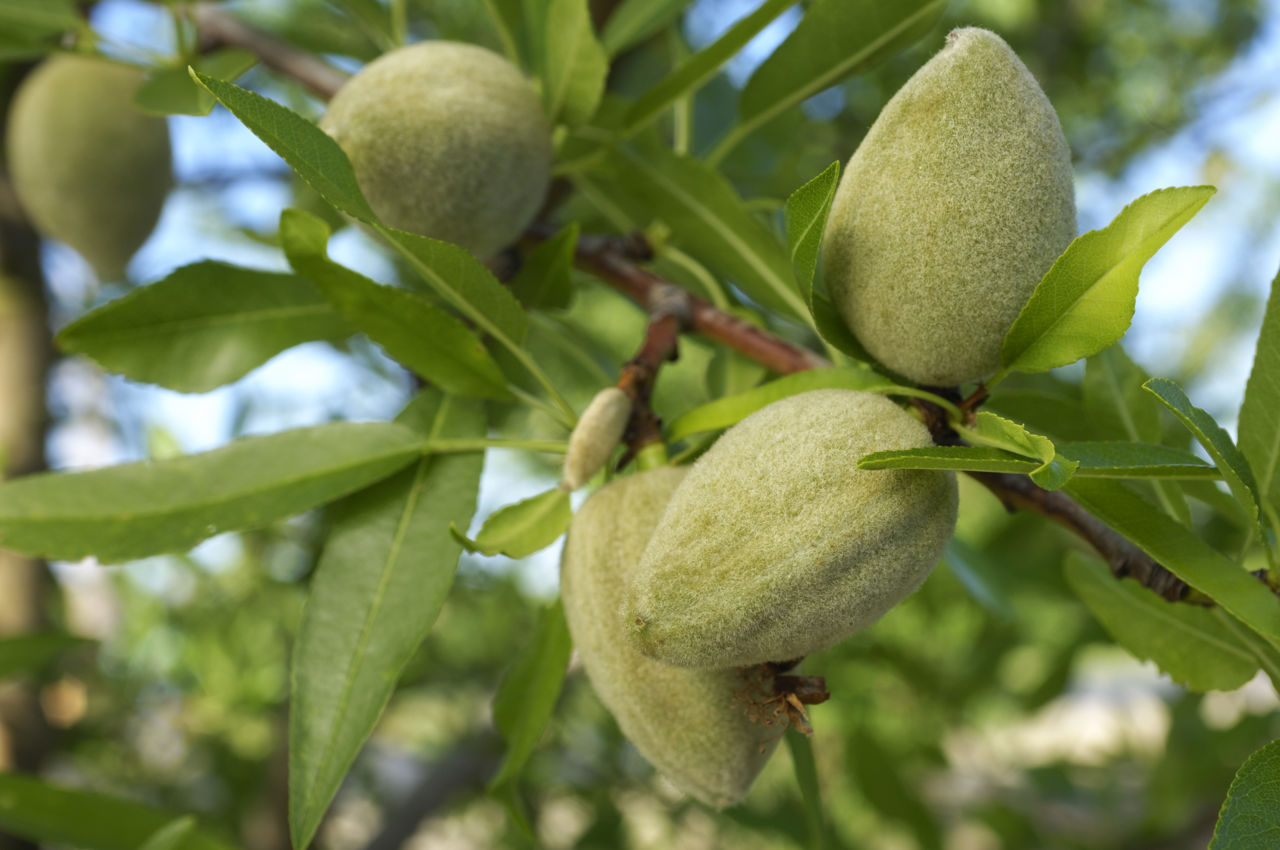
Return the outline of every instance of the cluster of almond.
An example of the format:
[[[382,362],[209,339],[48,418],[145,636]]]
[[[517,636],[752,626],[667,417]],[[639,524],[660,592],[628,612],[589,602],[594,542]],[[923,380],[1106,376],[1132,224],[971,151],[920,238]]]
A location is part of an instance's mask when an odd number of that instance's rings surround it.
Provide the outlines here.
[[[788,696],[771,683],[798,658],[830,646],[873,623],[922,584],[954,532],[958,489],[952,472],[917,470],[860,470],[856,462],[869,452],[930,446],[931,434],[917,419],[885,396],[847,390],[819,390],[784,398],[744,418],[689,468],[660,468],[616,480],[594,493],[572,522],[562,564],[562,592],[570,627],[588,676],[630,740],[672,783],[711,806],[722,807],[742,799],[779,734],[766,725],[785,708],[768,706]],[[889,368],[923,385],[955,385],[995,371],[1001,340],[1044,273],[1076,233],[1069,153],[1055,113],[1027,68],[998,36],[980,29],[961,29],[889,102],[850,162],[836,195],[825,237],[824,262],[829,291],[848,325],[865,347]],[[617,443],[616,426],[603,438]]]

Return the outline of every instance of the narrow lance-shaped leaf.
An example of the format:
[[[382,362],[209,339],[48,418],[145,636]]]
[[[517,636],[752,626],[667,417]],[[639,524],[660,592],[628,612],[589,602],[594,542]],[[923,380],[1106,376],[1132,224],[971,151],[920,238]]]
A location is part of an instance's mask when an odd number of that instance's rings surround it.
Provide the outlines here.
[[[641,96],[627,113],[623,130],[624,135],[632,135],[645,126],[679,98],[700,88],[734,55],[771,22],[794,4],[796,0],[764,0],[759,7],[735,23],[716,41],[693,55]]]
[[[352,326],[302,277],[232,266],[218,261],[203,261],[177,269],[165,279],[141,288],[90,312],[63,328],[56,340],[63,352],[87,355],[108,371],[182,392],[204,392],[234,381],[289,347],[313,340],[338,341],[353,334]]]
[[[1255,525],[1260,538],[1265,541],[1260,522],[1261,518],[1257,484],[1247,461],[1226,432],[1207,412],[1193,405],[1179,386],[1168,379],[1156,378],[1148,381],[1143,387],[1154,395],[1183,423],[1210,455],[1231,491]]]
[[[502,554],[512,558],[522,558],[548,547],[567,530],[572,514],[569,493],[556,487],[548,491],[496,510],[485,522],[474,541],[466,538],[456,526],[450,529],[454,537],[467,551],[493,555]]]
[[[141,462],[78,473],[44,473],[0,484],[0,546],[43,557],[72,560],[94,555],[108,563],[186,549],[219,532],[258,527],[312,508],[380,480],[412,462],[420,454],[422,439],[410,430],[391,423],[336,423],[238,440],[213,451],[166,460]]]
[[[596,37],[587,0],[550,0],[544,31],[546,42],[542,85],[543,97],[547,112],[552,120],[574,126],[585,123],[594,115],[603,94],[609,63],[605,50]]]
[[[756,70],[743,89],[739,104],[739,122],[711,154],[711,162],[718,162],[745,136],[809,97],[836,84],[853,73],[871,67],[931,30],[947,6],[946,0],[896,0],[890,4],[877,0],[816,0],[788,38]]]
[[[1213,548],[1192,531],[1158,510],[1124,485],[1115,481],[1075,478],[1066,486],[1066,492],[1090,513],[1132,542],[1180,579],[1208,596],[1275,646],[1280,647],[1280,602],[1265,584]]]
[[[601,40],[609,56],[616,55],[622,50],[643,40],[674,21],[693,0],[623,0],[610,16],[605,26]]]
[[[664,148],[649,145],[641,155],[621,148],[614,154],[613,173],[622,190],[642,201],[655,216],[660,218],[678,235],[685,249],[719,275],[735,283],[754,300],[801,320],[808,321],[809,308],[797,290],[791,264],[780,242],[746,210],[732,185],[722,176],[695,158],[679,156]]]
[[[1213,480],[1220,477],[1217,470],[1190,453],[1160,445],[1113,442],[1077,442],[1057,444],[1057,455],[1077,465],[1073,477],[1152,479]],[[859,460],[859,467],[870,469],[947,469],[963,471],[1020,473],[1030,475],[1042,467],[1040,460],[1030,460],[1024,455],[989,446],[931,446],[922,448],[883,451],[867,455]]]
[[[1241,767],[1232,782],[1221,810],[1209,850],[1272,850],[1280,840],[1280,739],[1266,745],[1251,755]]]
[[[516,780],[550,720],[562,687],[572,648],[572,643],[561,602],[557,600],[544,613],[532,641],[510,666],[495,698],[493,709],[495,723],[507,742],[508,750],[503,762],[490,785],[490,789],[498,789]]]
[[[820,247],[827,219],[839,180],[840,165],[837,160],[789,196],[785,206],[786,229],[791,261],[801,297],[812,307],[813,281],[817,266]]]
[[[191,69],[193,78],[274,151],[306,182],[337,209],[371,225],[378,220],[359,189],[351,163],[336,142],[314,124],[278,103],[235,85]]]
[[[1130,578],[1118,579],[1097,559],[1073,552],[1068,554],[1064,569],[1067,582],[1114,639],[1138,658],[1152,661],[1175,681],[1194,691],[1229,690],[1239,687],[1253,677],[1259,666],[1256,657],[1218,619],[1213,609],[1182,603],[1170,603]]]
[[[1088,358],[1083,386],[1083,397],[1090,429],[1095,437],[1106,440],[1121,439],[1135,442],[1160,443],[1162,439],[1160,416],[1161,404],[1142,387],[1150,377],[1141,367],[1129,358],[1121,345],[1115,344]],[[1153,485],[1155,496],[1164,510],[1185,524],[1190,524],[1190,510],[1181,488],[1173,483],[1156,481]]]
[[[751,413],[783,398],[811,390],[836,388],[862,390],[885,385],[884,379],[870,370],[855,368],[833,368],[804,371],[780,378],[737,395],[723,397],[694,409],[676,419],[667,430],[667,439],[672,442],[697,433],[730,427]]]
[[[1011,371],[1038,372],[1065,365],[1106,348],[1124,335],[1132,319],[1141,269],[1154,253],[1206,203],[1215,191],[1211,186],[1159,189],[1132,202],[1107,227],[1081,235],[1073,241],[1045,275],[1005,337],[1001,352],[1002,370],[988,386]]]
[[[478,336],[465,325],[415,293],[377,283],[327,258],[329,227],[322,219],[300,210],[285,209],[280,220],[279,239],[293,269],[307,276],[328,301],[354,326],[384,348],[389,355],[419,375],[448,392],[471,397],[498,399],[510,399],[504,376]]]
[[[430,629],[451,585],[461,548],[449,535],[450,523],[467,524],[474,510],[484,456],[478,452],[425,456],[408,469],[346,499],[333,508],[331,529],[312,583],[294,654],[289,747],[290,828],[295,847],[307,846],[339,785],[389,700],[402,669]],[[486,427],[480,404],[426,389],[396,419],[400,426],[427,439],[482,437]]]
[[[1273,281],[1256,348],[1255,357],[1239,416],[1239,447],[1257,476],[1258,495],[1273,515],[1280,515],[1280,273]]]
[[[86,791],[66,789],[15,773],[2,773],[0,777],[0,833],[30,839],[42,845],[72,846],[86,850],[136,850],[175,820],[173,814],[133,802]],[[182,842],[182,850],[235,850],[235,845],[201,829],[193,829]]]

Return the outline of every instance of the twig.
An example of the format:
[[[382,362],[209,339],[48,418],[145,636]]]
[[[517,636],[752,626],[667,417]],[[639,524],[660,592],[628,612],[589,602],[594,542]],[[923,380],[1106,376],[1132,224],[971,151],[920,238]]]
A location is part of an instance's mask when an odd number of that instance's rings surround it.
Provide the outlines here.
[[[191,13],[199,34],[199,48],[202,53],[223,47],[237,47],[255,54],[264,65],[299,82],[320,98],[329,100],[348,79],[348,75],[308,52],[299,49],[245,23],[232,15],[219,5],[211,2],[199,2],[192,7]]]
[[[733,349],[781,375],[832,365],[819,355],[727,313],[643,268],[640,264],[652,259],[652,252],[642,237],[586,234],[579,238],[574,264],[607,282],[651,312],[660,304],[678,305],[681,329],[690,329]],[[1043,490],[1021,475],[970,473],[1010,508],[1034,511],[1073,530],[1104,556],[1116,576],[1131,576],[1170,600],[1185,597],[1188,587],[1133,544],[1121,537],[1063,494]],[[340,71],[235,19],[212,3],[197,3],[193,12],[203,37],[219,45],[243,47],[258,55],[264,64],[303,83],[320,97],[330,98],[347,78]],[[636,393],[652,391],[652,378],[666,351],[674,351],[674,333],[665,319],[647,333],[642,362],[631,361],[636,375],[627,379]],[[631,447],[652,436],[654,423],[638,423],[637,433],[628,437]],[[555,231],[547,224],[533,225],[525,236],[536,241],[548,239]],[[986,397],[982,388],[963,403],[967,411],[976,408]]]
[[[631,400],[632,410],[624,436],[627,448],[618,466],[626,465],[644,446],[663,441],[662,420],[652,409],[650,401],[659,371],[663,364],[677,359],[679,334],[688,329],[688,315],[682,311],[682,300],[677,297],[652,309],[644,340],[636,355],[624,364],[617,385]]]
[[[816,354],[725,313],[637,265],[652,256],[642,238],[592,235],[582,236],[574,259],[577,266],[594,274],[644,306],[650,307],[657,298],[672,298],[674,288],[689,305],[691,329],[723,343],[782,375],[831,365]],[[1185,597],[1189,588],[1171,572],[1060,492],[1044,490],[1022,475],[988,473],[968,473],[985,486],[1011,511],[1021,509],[1038,513],[1066,527],[1088,542],[1107,562],[1114,576],[1130,576],[1167,599],[1177,600]],[[937,443],[954,444],[959,440],[947,424],[945,412],[928,402],[916,400]],[[961,403],[968,409],[976,408],[986,397],[982,388]],[[537,225],[529,234],[534,238],[547,238],[555,231]],[[957,393],[945,388],[937,391],[961,401]]]

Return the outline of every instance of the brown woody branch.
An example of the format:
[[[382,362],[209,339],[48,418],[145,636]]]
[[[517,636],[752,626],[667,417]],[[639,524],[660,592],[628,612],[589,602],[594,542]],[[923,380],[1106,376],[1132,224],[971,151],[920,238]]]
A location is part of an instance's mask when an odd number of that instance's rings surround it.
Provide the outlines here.
[[[731,347],[782,375],[831,365],[816,354],[721,311],[638,265],[653,256],[642,238],[635,235],[625,237],[584,235],[580,240],[575,260],[577,266],[594,274],[649,309],[657,300],[679,298],[686,302],[691,329]],[[1170,601],[1184,598],[1188,589],[1184,583],[1143,551],[1098,520],[1063,493],[1041,489],[1025,476],[993,473],[970,473],[1012,511],[1020,509],[1038,513],[1078,534],[1100,554],[1117,577],[1132,577]],[[957,438],[946,424],[945,412],[926,402],[917,402],[938,442],[955,443]],[[985,398],[985,388],[981,388],[962,402],[966,409],[976,408]],[[551,231],[536,226],[530,236],[545,239]],[[961,401],[953,390],[933,389]]]
[[[660,424],[647,403],[660,365],[674,355],[679,332],[692,330],[729,347],[782,375],[832,365],[823,357],[727,313],[640,266],[654,257],[643,237],[586,234],[579,238],[574,264],[613,286],[649,311],[652,318],[641,351],[625,366],[619,386],[631,395],[637,411],[627,429],[630,453],[660,437]],[[988,473],[970,473],[1011,511],[1020,509],[1034,511],[1072,530],[1095,548],[1117,577],[1131,576],[1167,599],[1182,599],[1189,588],[1140,549],[1106,526],[1061,492],[1044,491],[1024,476]],[[346,79],[346,75],[318,59],[240,21],[212,3],[198,3],[192,8],[205,50],[218,46],[240,47],[256,54],[264,65],[299,81],[323,99],[331,97]],[[544,224],[535,224],[526,235],[537,242],[550,237],[555,230]],[[986,398],[983,388],[962,403],[965,410],[975,409]],[[926,422],[945,422],[945,414],[940,418],[925,403]],[[942,427],[933,427],[934,436],[951,442]]]
[[[240,48],[255,54],[264,65],[300,83],[317,96],[329,100],[347,80],[348,75],[310,53],[294,47],[238,19],[215,2],[199,2],[191,7],[190,14],[196,25],[199,37],[199,49],[203,53],[226,47]]]

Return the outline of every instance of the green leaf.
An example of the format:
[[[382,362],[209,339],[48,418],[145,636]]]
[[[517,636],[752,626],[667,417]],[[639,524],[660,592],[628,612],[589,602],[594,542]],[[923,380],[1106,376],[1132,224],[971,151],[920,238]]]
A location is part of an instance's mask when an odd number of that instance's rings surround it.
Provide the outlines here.
[[[837,160],[790,195],[785,206],[786,229],[791,261],[801,296],[808,304],[812,305],[813,281],[817,266],[820,247],[829,211],[839,182],[840,165]]]
[[[934,469],[981,472],[996,472],[1028,474],[1040,468],[1041,462],[998,448],[983,446],[932,446],[912,449],[889,450],[867,454],[857,461],[860,469]]]
[[[692,157],[680,156],[663,147],[651,146],[642,155],[620,148],[614,155],[614,175],[623,189],[641,200],[653,214],[664,221],[679,238],[685,249],[719,275],[732,281],[754,300],[806,322],[810,311],[797,290],[791,263],[777,238],[748,212],[731,184],[719,173]]]
[[[957,430],[971,442],[1007,451],[1015,454],[1037,459],[1042,463],[1029,474],[1034,482],[1045,489],[1053,490],[1061,488],[1071,477],[1078,465],[1057,452],[1052,442],[1046,437],[1030,433],[1025,427],[988,411],[979,411],[972,427],[958,427]]]
[[[1083,397],[1091,428],[1096,436],[1108,439],[1122,439],[1135,442],[1158,443],[1162,440],[1159,403],[1142,386],[1149,378],[1146,372],[1129,358],[1118,343],[1088,358],[1083,386]],[[1154,492],[1162,508],[1172,516],[1185,524],[1190,524],[1190,509],[1180,488],[1168,482],[1156,481],[1154,485]]]
[[[209,114],[215,103],[214,97],[194,81],[186,67],[160,69],[151,72],[134,93],[133,102],[144,111],[154,114],[178,114],[202,116]],[[258,58],[253,53],[238,49],[219,50],[197,58],[194,65],[200,72],[224,81],[233,81],[256,64]]]
[[[596,111],[604,92],[605,81],[609,68],[609,59],[596,37],[587,0],[550,0],[544,31],[546,41],[543,72],[543,98],[547,113],[552,121],[574,126],[588,122]]]
[[[692,410],[677,418],[667,429],[667,438],[671,442],[702,432],[723,429],[735,424],[749,414],[783,398],[811,390],[833,388],[866,390],[870,387],[885,386],[885,381],[881,376],[864,369],[846,367],[803,371],[777,379],[761,386],[740,394],[717,399]]]
[[[1077,552],[1067,554],[1064,571],[1067,582],[1116,641],[1139,659],[1150,660],[1177,682],[1194,691],[1231,690],[1241,686],[1255,675],[1259,666],[1256,658],[1219,619],[1214,609],[1183,603],[1169,602],[1131,578],[1116,579],[1101,561]]]
[[[1007,578],[1003,575],[1001,566],[995,563],[984,553],[953,537],[947,547],[944,562],[973,599],[989,612],[1004,622],[1014,622],[1017,617],[1014,607],[1005,589]]]
[[[0,546],[47,558],[73,560],[93,555],[108,563],[167,552],[182,551],[215,534],[263,525],[305,511],[382,479],[412,462],[420,454],[422,438],[407,429],[390,423],[348,423],[343,422],[242,439],[213,451],[166,460],[141,462],[76,473],[43,473],[0,484]]]
[[[1075,478],[1066,486],[1066,492],[1086,510],[1136,545],[1177,577],[1208,596],[1275,646],[1280,647],[1280,603],[1266,585],[1210,546],[1197,534],[1161,512],[1123,484],[1114,481]]]
[[[771,22],[794,4],[796,0],[764,0],[758,8],[735,23],[715,42],[691,56],[642,95],[632,106],[626,115],[622,132],[629,137],[645,126],[679,98],[697,90],[707,83],[725,63]]]
[[[789,728],[784,735],[791,756],[794,772],[804,808],[810,838],[809,847],[813,850],[820,850],[826,845],[825,832],[820,786],[811,739],[794,728]]]
[[[756,69],[744,88],[739,102],[739,123],[716,148],[710,160],[717,163],[734,146],[753,131],[808,98],[840,82],[845,77],[875,65],[931,30],[946,9],[947,0],[896,0],[890,4],[878,0],[816,0],[788,38]]]
[[[1166,446],[1115,442],[1077,442],[1057,444],[1058,460],[1076,464],[1074,477],[1113,478],[1144,478],[1214,480],[1219,477],[1217,470],[1192,454]],[[948,469],[962,471],[1018,473],[1031,475],[1042,468],[1042,460],[1028,460],[1026,453],[979,445],[975,446],[937,446],[877,452],[865,456],[858,462],[861,469]]]
[[[298,276],[242,268],[215,261],[203,261],[177,269],[165,279],[135,290],[85,315],[64,328],[56,339],[63,352],[87,355],[108,371],[182,392],[204,392],[234,381],[289,347],[313,340],[339,341],[352,335],[353,329],[306,280]]]
[[[31,39],[47,37],[78,29],[81,23],[74,0],[0,0],[0,32],[6,40],[12,37]]]
[[[1221,810],[1209,850],[1272,850],[1280,840],[1280,739],[1266,745],[1251,755],[1241,767],[1232,782]]]
[[[1280,274],[1273,281],[1256,349],[1255,357],[1239,416],[1239,447],[1257,476],[1258,495],[1273,513],[1280,514],[1280,425],[1280,355]]]
[[[1164,445],[1115,441],[1059,442],[1056,447],[1061,455],[1079,464],[1076,476],[1095,477],[1212,480],[1221,477],[1217,470],[1190,452]]]
[[[548,724],[561,690],[572,648],[572,644],[561,602],[558,600],[546,609],[532,640],[510,666],[495,698],[493,708],[494,720],[508,747],[503,763],[490,784],[490,789],[498,789],[507,784],[514,783]]]
[[[295,847],[307,846],[336,791],[391,696],[400,673],[430,629],[449,591],[461,549],[449,533],[450,523],[468,524],[474,509],[484,455],[475,453],[424,456],[406,470],[340,502],[331,511],[332,525],[314,577],[294,653],[289,746],[290,827]],[[426,389],[397,417],[398,426],[428,439],[483,436],[486,424],[480,404]]]
[[[521,0],[481,0],[498,36],[499,41],[507,58],[514,64],[520,65],[527,60],[525,45],[521,43],[521,35],[525,28],[523,18]]]
[[[569,306],[572,294],[571,271],[579,235],[579,226],[577,222],[572,222],[555,235],[536,246],[524,256],[521,268],[509,283],[510,290],[522,304],[529,308],[552,309],[564,309]]]
[[[464,249],[449,243],[379,225],[378,230],[410,264],[428,289],[441,297],[485,332],[500,340],[508,349],[518,349],[529,327],[527,314],[509,290],[500,283],[487,268]]]
[[[48,632],[22,635],[0,639],[0,681],[21,674],[37,672],[67,651],[93,644],[93,641],[64,633]]]
[[[1256,526],[1255,531],[1262,541],[1266,539],[1261,526],[1261,507],[1258,488],[1248,463],[1225,430],[1205,411],[1193,405],[1179,386],[1168,379],[1156,378],[1144,383],[1144,388],[1154,395],[1182,422],[1209,454],[1233,494]]]
[[[990,385],[1010,371],[1037,372],[1064,365],[1107,348],[1124,334],[1132,319],[1141,268],[1217,191],[1209,186],[1160,189],[1131,202],[1107,227],[1078,236],[1045,275],[1005,337],[1001,354],[1003,368]]]
[[[467,551],[493,555],[502,554],[512,558],[522,558],[548,547],[565,532],[572,517],[569,494],[557,487],[545,492],[502,508],[488,517],[474,541],[469,540],[456,528],[451,529],[454,537]]]
[[[645,39],[675,21],[692,0],[624,0],[616,8],[606,24],[602,36],[602,41],[607,53],[612,56]]]
[[[0,833],[29,839],[44,845],[68,845],[87,850],[135,850],[173,822],[173,814],[136,803],[90,792],[62,788],[14,773],[0,773]],[[202,830],[193,830],[182,843],[183,850],[234,850],[234,845]]]
[[[298,210],[285,209],[280,220],[279,239],[293,269],[307,277],[335,309],[355,327],[384,348],[388,355],[447,392],[477,398],[510,399],[507,381],[478,336],[466,326],[415,293],[377,283],[327,258],[328,225],[320,218]]]
[[[138,850],[181,850],[190,839],[196,828],[196,821],[193,816],[181,816],[158,830],[141,846]]]
[[[335,208],[369,224],[375,223],[377,218],[360,191],[350,161],[335,141],[316,126],[287,108],[258,94],[192,69],[192,76],[250,130],[286,161],[297,174]]]

